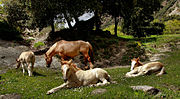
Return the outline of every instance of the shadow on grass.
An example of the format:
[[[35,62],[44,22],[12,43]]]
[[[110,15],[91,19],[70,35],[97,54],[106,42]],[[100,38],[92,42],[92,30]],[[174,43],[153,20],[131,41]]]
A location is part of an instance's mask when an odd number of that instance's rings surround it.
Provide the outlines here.
[[[33,74],[35,76],[40,76],[45,77],[47,76],[34,71]]]

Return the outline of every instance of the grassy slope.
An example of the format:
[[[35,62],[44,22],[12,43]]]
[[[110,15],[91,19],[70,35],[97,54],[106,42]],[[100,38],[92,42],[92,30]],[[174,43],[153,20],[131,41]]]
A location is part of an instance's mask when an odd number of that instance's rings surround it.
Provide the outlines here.
[[[128,98],[151,98],[152,96],[146,94],[140,91],[134,91],[128,86],[135,85],[148,85],[153,86],[160,89],[161,90],[163,94],[162,95],[167,97],[170,98],[180,97],[180,81],[179,76],[180,78],[179,70],[180,72],[180,65],[179,67],[180,61],[179,62],[180,54],[180,50],[172,53],[167,53],[171,56],[170,57],[166,57],[161,61],[165,64],[166,68],[167,74],[162,76],[163,77],[156,77],[155,75],[147,76],[132,78],[124,78],[124,74],[128,71],[129,71],[129,68],[127,68],[107,69],[107,70],[112,77],[112,79],[118,82],[118,84],[113,84],[106,86],[89,88],[89,87],[78,88],[68,89],[63,89],[51,95],[46,95],[45,93],[50,89],[59,85],[63,83],[62,76],[62,75],[59,70],[55,70],[43,68],[35,68],[35,76],[33,77],[28,77],[27,74],[24,76],[22,76],[22,71],[13,69],[4,74],[1,74],[0,85],[0,94],[15,93],[21,94],[24,98],[56,98],[61,97],[62,99],[67,98],[74,98],[72,99],[79,98]],[[98,88],[103,88],[107,89],[107,92],[103,94],[97,95],[92,95],[90,94],[92,90],[93,90]]]

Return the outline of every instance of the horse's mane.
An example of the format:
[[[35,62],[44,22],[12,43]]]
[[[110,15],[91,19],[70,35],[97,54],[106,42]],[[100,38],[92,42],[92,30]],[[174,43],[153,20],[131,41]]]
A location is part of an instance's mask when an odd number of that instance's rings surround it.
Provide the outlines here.
[[[77,66],[77,65],[73,63],[71,63],[71,67],[72,66],[77,70],[82,70],[78,67]]]
[[[53,51],[57,44],[56,42],[55,45],[54,43],[52,47],[50,47],[50,48],[46,53],[46,55],[48,55]]]
[[[143,64],[139,59],[138,63],[141,64],[138,66],[142,66]]]

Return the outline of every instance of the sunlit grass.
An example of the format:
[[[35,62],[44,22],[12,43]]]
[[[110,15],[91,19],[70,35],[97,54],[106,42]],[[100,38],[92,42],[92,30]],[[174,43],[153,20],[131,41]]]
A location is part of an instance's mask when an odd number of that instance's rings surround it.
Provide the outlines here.
[[[160,77],[157,77],[154,75],[145,76],[133,78],[126,78],[124,77],[125,73],[129,71],[129,68],[106,69],[111,76],[113,81],[117,81],[117,84],[113,84],[105,86],[99,87],[86,87],[67,89],[63,89],[58,91],[58,92],[51,95],[46,95],[46,92],[52,88],[58,86],[63,83],[62,76],[60,70],[49,69],[43,68],[35,68],[35,72],[33,77],[28,77],[28,73],[24,76],[23,77],[22,70],[16,70],[14,69],[8,70],[8,72],[4,74],[1,74],[0,85],[0,94],[7,94],[14,93],[21,94],[23,98],[23,99],[32,98],[41,98],[39,99],[46,98],[60,98],[64,99],[69,98],[73,99],[78,98],[96,98],[94,99],[105,98],[152,98],[153,96],[145,94],[144,92],[140,91],[133,91],[130,87],[130,86],[135,85],[148,85],[153,86],[156,88],[160,89],[162,93],[162,95],[168,98],[176,98],[180,97],[180,81],[179,76],[180,78],[179,70],[180,72],[180,65],[179,67],[180,62],[179,59],[180,55],[180,51],[178,51],[171,53],[167,53],[171,56],[168,57],[164,56],[164,59],[160,61],[165,64],[165,68],[167,72],[168,73]],[[107,92],[103,94],[96,95],[92,95],[91,93],[94,89],[98,89],[99,88],[103,88],[107,89]],[[176,89],[171,88],[172,86],[176,87]]]

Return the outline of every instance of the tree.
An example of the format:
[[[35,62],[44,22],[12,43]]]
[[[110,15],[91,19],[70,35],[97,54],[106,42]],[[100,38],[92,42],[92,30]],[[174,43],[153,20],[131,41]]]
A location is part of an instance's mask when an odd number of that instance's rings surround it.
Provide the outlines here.
[[[27,28],[27,20],[29,20],[29,16],[24,5],[20,2],[18,1],[20,0],[4,0],[3,2],[4,6],[3,4],[3,9],[6,15],[7,21],[9,24],[10,25],[14,27],[24,29],[26,26]]]
[[[125,11],[129,12],[124,15],[126,16],[123,16],[124,21],[123,26],[123,30],[126,34],[133,35],[135,37],[144,37],[148,35],[147,29],[149,28],[150,24],[150,22],[154,19],[153,16],[154,11],[160,10],[159,9],[160,5],[160,1],[158,0],[133,0],[133,2],[131,2],[131,4],[126,7],[132,8]]]

